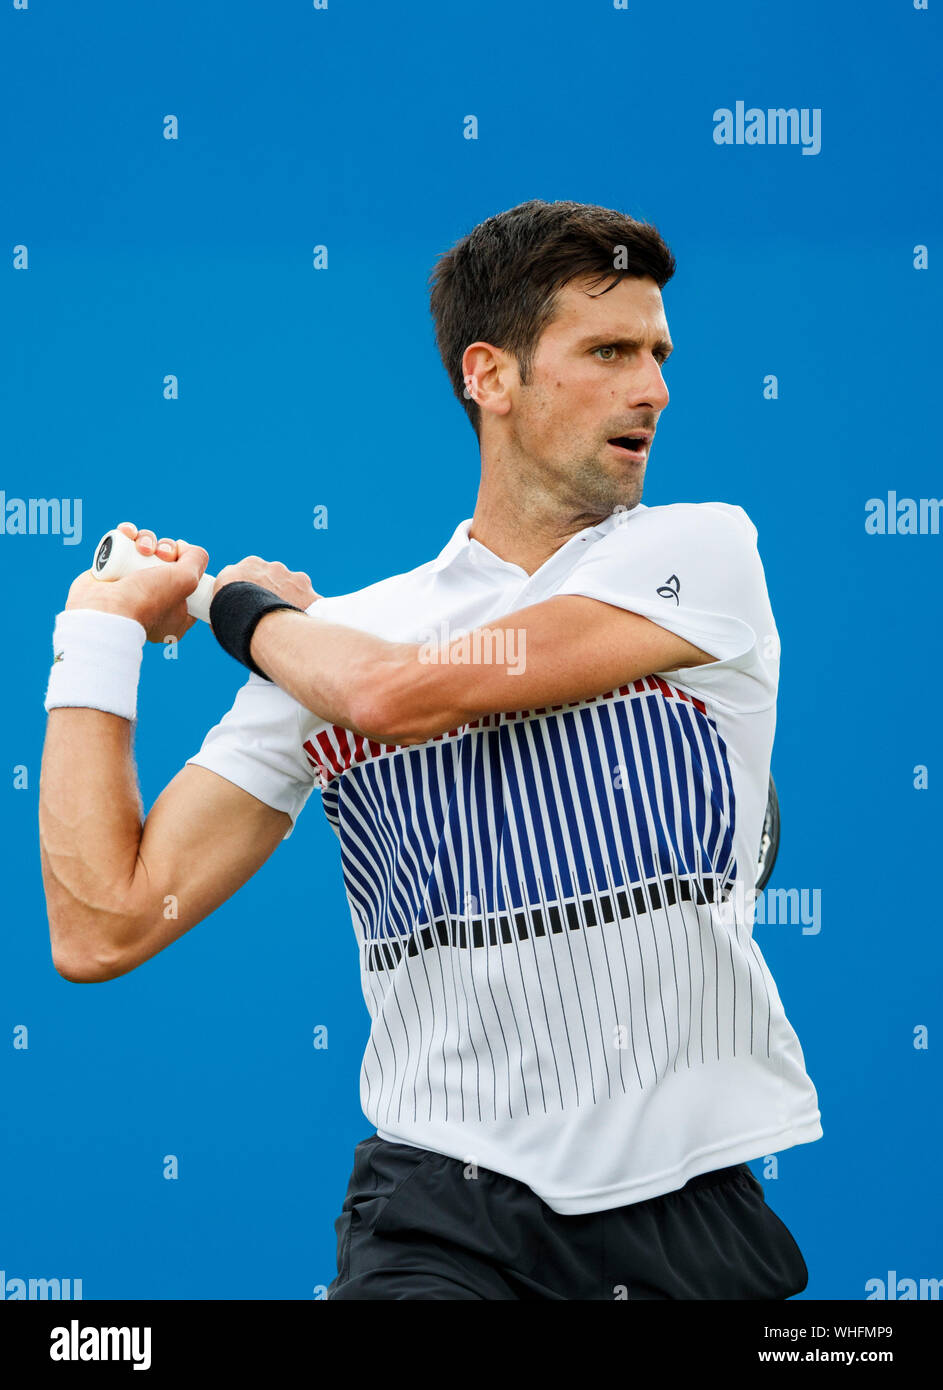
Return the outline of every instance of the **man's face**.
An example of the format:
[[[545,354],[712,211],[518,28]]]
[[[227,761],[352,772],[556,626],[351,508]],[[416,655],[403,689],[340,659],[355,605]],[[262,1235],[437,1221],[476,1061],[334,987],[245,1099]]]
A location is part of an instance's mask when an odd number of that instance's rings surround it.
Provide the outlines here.
[[[625,278],[603,293],[605,286],[580,279],[559,291],[554,318],[539,338],[527,385],[522,385],[515,370],[510,388],[511,408],[505,419],[516,457],[526,461],[530,482],[541,481],[552,496],[577,515],[606,516],[617,507],[634,507],[641,498],[651,439],[669,397],[661,370],[672,349],[660,291],[652,279]],[[647,432],[639,447],[628,448],[630,438]]]

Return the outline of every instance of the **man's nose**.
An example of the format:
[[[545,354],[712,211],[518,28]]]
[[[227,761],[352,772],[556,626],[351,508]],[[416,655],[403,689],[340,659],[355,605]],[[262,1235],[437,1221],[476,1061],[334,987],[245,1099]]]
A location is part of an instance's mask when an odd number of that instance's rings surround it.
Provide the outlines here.
[[[648,407],[660,411],[666,407],[670,399],[667,387],[659,364],[654,357],[650,356],[646,364],[632,385],[632,396],[631,403],[634,408]]]

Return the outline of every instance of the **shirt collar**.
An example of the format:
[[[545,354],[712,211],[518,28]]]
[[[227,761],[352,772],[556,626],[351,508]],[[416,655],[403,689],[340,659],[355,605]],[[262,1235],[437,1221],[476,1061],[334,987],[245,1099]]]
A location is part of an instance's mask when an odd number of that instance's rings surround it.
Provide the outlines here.
[[[471,544],[471,539],[468,534],[473,518],[467,518],[459,523],[449,540],[431,564],[430,568],[434,573],[446,567],[461,554],[469,549]]]
[[[513,569],[525,573],[520,567],[499,557],[468,534],[474,518],[467,518],[458,524],[447,543],[430,565],[431,572],[439,572],[459,559],[475,559],[505,570]],[[646,510],[645,504],[639,503],[635,508],[612,513],[596,526],[587,527],[569,540],[574,541],[577,535],[588,537],[592,531],[604,536],[625,518]]]

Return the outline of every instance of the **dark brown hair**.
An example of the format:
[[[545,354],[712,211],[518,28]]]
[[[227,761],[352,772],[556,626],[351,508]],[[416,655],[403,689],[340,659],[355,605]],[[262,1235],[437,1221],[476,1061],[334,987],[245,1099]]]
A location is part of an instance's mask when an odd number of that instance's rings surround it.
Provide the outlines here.
[[[527,381],[540,335],[553,318],[558,290],[577,277],[593,277],[594,284],[610,278],[609,290],[624,277],[651,277],[661,290],[675,272],[675,258],[655,228],[623,213],[595,205],[564,201],[531,200],[484,220],[440,258],[430,275],[430,304],[439,351],[456,393],[478,436],[480,429],[480,407],[466,395],[461,360],[468,345],[481,339],[515,356],[522,382]]]

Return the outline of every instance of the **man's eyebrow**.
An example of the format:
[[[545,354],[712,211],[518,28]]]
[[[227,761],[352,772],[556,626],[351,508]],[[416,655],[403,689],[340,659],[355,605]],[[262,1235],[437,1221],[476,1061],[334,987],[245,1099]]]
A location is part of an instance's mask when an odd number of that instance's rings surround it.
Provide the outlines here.
[[[600,332],[588,336],[579,340],[576,345],[577,350],[592,345],[610,345],[622,348],[637,349],[645,346],[644,340],[639,338],[609,337]],[[660,350],[668,356],[674,350],[674,346],[670,339],[660,338],[653,345],[653,350]]]

